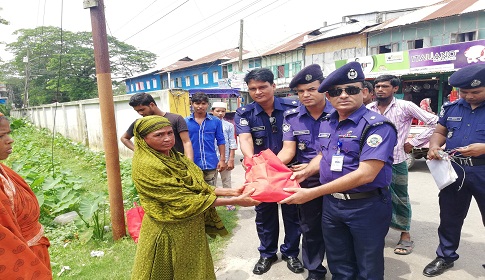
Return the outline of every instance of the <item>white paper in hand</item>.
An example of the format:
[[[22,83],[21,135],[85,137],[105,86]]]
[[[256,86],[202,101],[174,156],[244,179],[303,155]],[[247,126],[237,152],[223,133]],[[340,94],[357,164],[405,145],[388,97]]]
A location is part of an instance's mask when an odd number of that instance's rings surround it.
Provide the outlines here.
[[[440,190],[451,184],[456,181],[458,177],[453,167],[452,167],[450,159],[446,159],[438,160],[435,159],[431,160],[426,160],[426,163],[434,179],[436,184]]]

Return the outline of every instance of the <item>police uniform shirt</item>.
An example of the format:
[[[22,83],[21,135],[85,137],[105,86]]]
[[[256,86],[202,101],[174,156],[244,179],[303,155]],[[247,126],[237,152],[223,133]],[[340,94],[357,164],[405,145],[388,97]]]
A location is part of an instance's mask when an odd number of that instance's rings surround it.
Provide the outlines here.
[[[244,133],[251,133],[255,155],[268,148],[276,154],[282,149],[282,135],[283,113],[290,108],[297,108],[299,101],[278,97],[274,96],[274,110],[271,116],[268,116],[260,105],[255,102],[253,102],[236,110],[235,119],[236,131],[237,135]]]
[[[449,150],[466,146],[473,143],[485,143],[485,103],[480,104],[480,105],[472,111],[470,104],[463,99],[458,99],[457,101],[444,105],[439,115],[438,123],[447,128],[448,132],[446,136],[446,149]],[[485,158],[484,154],[476,158]]]
[[[348,193],[353,193],[370,191],[379,188],[388,187],[391,181],[392,174],[393,154],[394,147],[397,142],[397,135],[396,131],[392,125],[387,123],[382,123],[386,118],[376,113],[369,110],[364,105],[350,115],[348,119],[338,122],[338,113],[335,111],[329,115],[329,120],[322,123],[319,135],[318,135],[323,158],[320,163],[320,182],[324,184],[343,176],[357,169],[361,161],[370,160],[379,160],[385,163],[373,182],[358,187],[345,192]],[[340,155],[344,156],[342,171],[331,171],[332,156],[336,155],[338,148],[338,140],[342,142],[340,151]],[[360,149],[360,139],[366,126],[373,123],[381,124],[370,127],[363,142],[362,152]]]
[[[332,105],[327,101],[324,109],[320,117],[316,120],[312,117],[304,105],[301,105],[297,108],[291,109],[286,111],[282,129],[283,133],[283,141],[292,141],[296,142],[296,160],[300,163],[308,163],[319,153],[319,145],[317,136],[319,133],[320,125],[322,121],[333,109]]]

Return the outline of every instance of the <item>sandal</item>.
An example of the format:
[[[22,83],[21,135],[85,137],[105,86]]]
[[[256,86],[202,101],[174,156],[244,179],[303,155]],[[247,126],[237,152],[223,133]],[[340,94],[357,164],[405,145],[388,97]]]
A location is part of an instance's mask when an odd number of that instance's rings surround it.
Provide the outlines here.
[[[412,241],[400,240],[397,244],[394,250],[394,253],[400,255],[408,255],[412,253],[414,246],[414,242]]]
[[[227,205],[226,208],[228,211],[232,211],[236,210],[236,207],[233,205]]]

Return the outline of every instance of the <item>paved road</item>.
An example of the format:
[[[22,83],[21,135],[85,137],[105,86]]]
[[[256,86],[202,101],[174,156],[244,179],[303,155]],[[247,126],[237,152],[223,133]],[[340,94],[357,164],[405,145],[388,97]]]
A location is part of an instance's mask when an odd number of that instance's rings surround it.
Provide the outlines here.
[[[429,172],[424,160],[417,160],[415,166],[410,170],[409,183],[409,188],[413,211],[411,231],[412,237],[415,243],[415,248],[412,254],[405,256],[400,256],[393,253],[394,245],[398,242],[400,233],[391,229],[386,239],[385,258],[385,279],[430,279],[422,275],[422,271],[425,265],[435,258],[435,251],[438,243],[437,230],[439,221],[438,190]],[[222,258],[215,264],[217,279],[221,280],[272,279],[299,280],[307,278],[307,272],[300,274],[294,274],[287,269],[286,263],[280,260],[273,265],[270,271],[261,276],[252,274],[252,270],[259,257],[257,249],[259,242],[254,224],[255,213],[253,208],[242,208],[238,210],[239,224],[235,230]],[[462,232],[461,244],[458,252],[461,256],[452,269],[433,279],[448,280],[485,279],[485,270],[482,266],[485,261],[485,232],[476,203],[473,201]],[[233,172],[232,183],[235,187],[244,181],[244,171],[239,164]],[[235,162],[239,163],[241,155],[237,153]],[[280,242],[284,239],[280,233]],[[331,278],[327,274],[327,279]]]

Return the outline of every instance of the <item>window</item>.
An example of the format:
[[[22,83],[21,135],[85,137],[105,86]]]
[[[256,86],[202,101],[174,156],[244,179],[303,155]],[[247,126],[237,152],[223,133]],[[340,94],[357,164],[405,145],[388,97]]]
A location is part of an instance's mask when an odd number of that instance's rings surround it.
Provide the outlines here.
[[[229,72],[233,72],[233,65],[232,64],[228,64],[227,67],[227,71]]]
[[[150,84],[151,85],[150,81],[146,81],[146,87],[149,91],[150,88]]]
[[[165,89],[169,88],[168,87],[168,81],[167,80],[163,80],[162,84],[162,88]]]
[[[202,74],[203,76],[203,84],[208,84],[209,83],[208,78],[208,73],[204,73]]]
[[[225,64],[222,68],[222,78],[228,78],[228,66],[226,65]]]
[[[476,31],[471,31],[473,32],[456,33],[452,33],[450,39],[450,43],[455,43],[472,41],[476,40],[477,36],[476,35]]]
[[[130,84],[130,91],[133,92],[134,90],[134,88],[133,84]]]
[[[152,79],[152,82],[153,88],[157,88],[158,87],[157,80],[156,79]]]
[[[199,76],[197,75],[193,75],[194,81],[194,85],[197,86],[199,85]]]
[[[379,54],[386,53],[390,53],[391,51],[391,45],[382,45],[384,46],[379,46]]]
[[[286,65],[281,65],[277,66],[278,73],[277,78],[288,78],[289,76],[289,64],[284,64]]]
[[[296,61],[298,62],[293,62],[292,64],[292,68],[291,75],[289,76],[294,77],[301,69],[301,61]]]
[[[415,40],[407,41],[408,49],[408,50],[415,49],[419,49],[423,48],[423,41],[424,43],[423,39],[418,39],[420,40]]]
[[[171,79],[170,82],[170,88],[175,88],[175,83],[174,79]]]
[[[180,77],[176,78],[176,86],[174,87],[181,88],[182,88],[182,79],[183,78]]]
[[[218,82],[219,78],[218,75],[218,71],[213,71],[212,75],[213,81],[214,83]]]
[[[252,59],[249,59],[249,67],[250,69],[254,68],[258,68],[261,67],[261,58],[256,58]]]
[[[185,79],[186,88],[187,87],[191,86],[190,85],[190,76],[186,76]]]

